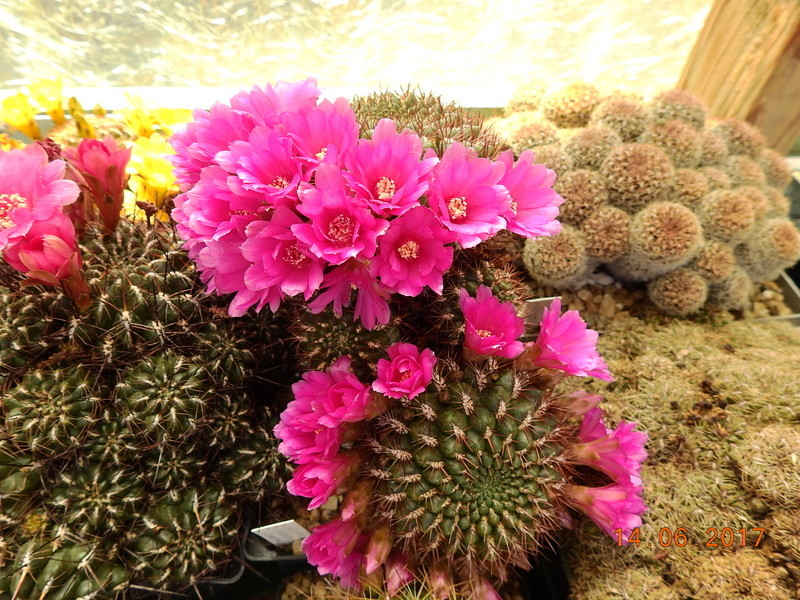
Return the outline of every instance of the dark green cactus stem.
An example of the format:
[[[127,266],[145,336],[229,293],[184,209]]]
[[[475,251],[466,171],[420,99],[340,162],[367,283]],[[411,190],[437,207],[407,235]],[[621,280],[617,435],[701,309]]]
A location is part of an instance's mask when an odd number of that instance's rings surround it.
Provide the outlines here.
[[[529,553],[534,553],[547,542],[549,533],[556,528],[559,507],[552,501],[562,483],[564,429],[540,391],[526,388],[525,375],[507,371],[497,375],[491,360],[482,370],[452,371],[435,379],[436,388],[382,417],[369,447],[377,454],[371,473],[375,480],[374,502],[379,517],[388,520],[393,530],[401,532],[398,541],[409,555],[425,566],[443,558],[463,577],[489,572],[503,579],[509,566],[527,567]]]

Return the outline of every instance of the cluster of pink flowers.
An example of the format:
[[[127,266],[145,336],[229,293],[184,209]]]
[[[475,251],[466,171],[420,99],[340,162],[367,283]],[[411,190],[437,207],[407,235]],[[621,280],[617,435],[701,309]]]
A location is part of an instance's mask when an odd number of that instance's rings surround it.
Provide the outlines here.
[[[320,94],[313,79],[297,83],[282,83],[237,94],[229,103],[194,112],[195,120],[170,139],[177,153],[172,159],[183,193],[176,198],[173,219],[210,292],[235,294],[228,311],[239,316],[251,307],[276,309],[285,297],[302,296],[314,313],[332,304],[338,313],[351,303],[351,290],[357,290],[354,313],[368,329],[389,320],[389,294],[418,295],[427,287],[441,294],[444,274],[452,264],[455,243],[468,249],[506,229],[527,237],[556,234],[561,227],[555,219],[562,200],[552,189],[555,175],[526,151],[515,161],[510,150],[493,161],[482,158],[456,142],[440,158],[431,150],[424,152],[420,136],[407,130],[400,132],[389,118],[379,121],[369,139],[360,139],[355,115],[345,99],[317,101]]]
[[[337,575],[348,586],[357,586],[359,574],[363,566],[369,575],[388,560],[391,544],[388,531],[384,528],[369,533],[364,513],[370,498],[370,493],[358,484],[357,471],[361,463],[357,451],[345,449],[348,444],[359,437],[361,423],[378,415],[387,408],[389,399],[413,398],[423,392],[432,379],[436,358],[430,349],[420,350],[412,344],[398,343],[387,348],[388,358],[378,362],[378,377],[369,385],[363,383],[351,372],[351,358],[342,355],[328,370],[307,372],[293,387],[294,399],[282,414],[280,423],[275,427],[275,434],[281,440],[279,450],[298,465],[286,488],[294,495],[311,498],[310,509],[323,505],[334,494],[349,491],[339,518],[317,528],[303,543],[310,563],[316,565],[320,573]]]
[[[60,286],[73,298],[78,306],[85,307],[89,301],[88,288],[81,275],[82,260],[76,239],[75,227],[65,209],[76,201],[80,194],[79,186],[73,181],[64,178],[67,165],[63,160],[50,161],[46,151],[40,144],[32,144],[24,148],[0,153],[0,251],[8,265],[27,276],[22,285],[43,285]]]

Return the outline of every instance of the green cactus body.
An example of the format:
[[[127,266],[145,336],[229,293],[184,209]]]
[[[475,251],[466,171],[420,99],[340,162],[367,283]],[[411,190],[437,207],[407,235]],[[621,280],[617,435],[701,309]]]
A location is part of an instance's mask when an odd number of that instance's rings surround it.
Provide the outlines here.
[[[404,403],[403,407],[381,417],[370,445],[376,457],[370,473],[375,479],[374,503],[380,516],[392,524],[409,556],[426,565],[445,558],[462,577],[489,572],[503,579],[509,566],[528,566],[528,554],[538,551],[557,521],[559,488],[563,478],[565,428],[539,390],[526,389],[524,376],[508,370],[497,376],[489,365],[481,371],[453,372],[436,380],[436,389]]]

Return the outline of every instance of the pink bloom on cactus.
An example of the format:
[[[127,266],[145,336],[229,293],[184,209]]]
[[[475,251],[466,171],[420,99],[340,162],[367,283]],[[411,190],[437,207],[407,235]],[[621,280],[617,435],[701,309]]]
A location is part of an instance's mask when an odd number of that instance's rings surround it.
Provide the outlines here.
[[[176,151],[175,155],[166,158],[174,165],[173,171],[182,190],[186,191],[199,180],[202,169],[216,163],[216,155],[222,151],[227,151],[233,142],[246,139],[256,123],[252,116],[222,103],[216,103],[209,111],[198,109],[193,110],[194,121],[187,124],[183,130],[176,131],[170,138],[170,143]]]
[[[505,171],[504,164],[477,157],[476,153],[455,141],[445,152],[441,160],[433,170],[433,181],[428,199],[430,207],[446,227],[456,233],[458,243],[465,248],[470,248],[491,237],[507,226],[504,216],[511,208],[511,198],[507,189],[499,183]]]
[[[342,355],[326,371],[314,371],[303,373],[302,380],[291,386],[296,399],[309,401],[319,424],[326,427],[335,428],[344,423],[358,422],[370,417],[375,406],[369,387],[361,382],[351,371],[351,358]]]
[[[428,571],[428,579],[434,596],[443,600],[450,597],[455,588],[450,570],[442,564],[436,564]]]
[[[584,390],[578,390],[555,400],[560,408],[573,417],[582,417],[601,403],[603,399],[602,395],[588,393]],[[582,422],[587,423],[586,418]]]
[[[413,344],[403,343],[395,343],[387,349],[389,360],[379,359],[377,366],[378,379],[371,385],[374,390],[391,398],[399,399],[405,397],[412,399],[424,392],[433,377],[433,370],[437,360],[432,350],[428,348],[421,351]]]
[[[292,479],[287,482],[287,489],[291,494],[312,499],[308,507],[311,510],[325,504],[332,495],[337,492],[358,467],[359,462],[356,456],[352,454],[336,454],[327,458],[321,458],[303,465],[295,469]]]
[[[303,542],[303,548],[309,563],[317,567],[319,573],[323,575],[330,574],[340,578],[343,585],[349,587],[359,587],[358,578],[361,566],[364,559],[363,548],[365,537],[352,521],[335,520],[315,528],[310,535]]]
[[[112,136],[108,135],[102,141],[94,139],[83,139],[75,149],[65,149],[64,154],[79,171],[91,189],[93,202],[97,207],[106,230],[113,231],[120,217],[124,192],[128,178],[126,167],[131,155],[132,149],[119,147]]]
[[[545,309],[540,324],[540,331],[536,341],[530,344],[520,360],[529,366],[561,370],[571,375],[580,376],[591,376],[606,381],[613,381],[607,366],[598,353],[596,347],[598,333],[588,328],[577,311],[571,310],[560,316],[561,306],[560,299],[555,299],[549,307]]]
[[[523,344],[518,340],[524,331],[524,320],[517,316],[515,306],[510,302],[501,303],[487,286],[482,285],[477,288],[476,297],[472,298],[463,287],[459,293],[459,304],[465,319],[465,349],[479,355],[490,355],[513,359],[523,351]]]
[[[371,210],[362,202],[357,201],[349,195],[344,186],[340,187],[329,186],[324,190],[311,186],[301,189],[301,202],[297,210],[310,219],[311,223],[301,223],[292,226],[292,230],[299,240],[306,244],[315,255],[335,265],[340,264],[353,257],[368,259],[374,255],[377,247],[377,238],[386,231],[389,225],[388,221],[376,219]],[[326,176],[336,177],[337,166],[324,165],[317,170],[317,180],[327,181]]]
[[[297,464],[309,464],[334,455],[342,444],[342,428],[330,428],[317,425],[314,430],[297,421],[292,421],[282,415],[281,420],[274,428],[274,433],[281,442],[278,447],[279,451],[289,459]]]
[[[372,482],[366,479],[361,479],[349,489],[344,497],[340,507],[340,516],[343,521],[359,519],[368,509],[372,496]]]
[[[484,577],[480,577],[475,581],[473,582],[472,597],[471,595],[472,600],[503,600],[502,598],[491,584]]]
[[[80,193],[78,185],[73,181],[63,179],[66,163],[60,160],[50,162],[44,148],[38,144],[32,144],[22,149],[16,149],[5,152],[0,150],[0,250],[15,238],[24,237],[36,221],[46,220],[63,211],[63,207],[75,202]]]
[[[188,191],[177,196],[174,201],[175,207],[171,214],[177,225],[177,230],[182,239],[186,242],[185,246],[188,251],[198,243],[203,244],[209,240],[221,237],[234,228],[235,216],[264,214],[269,210],[263,201],[263,195],[249,190],[242,190],[238,193],[231,190],[231,184],[236,178],[217,165],[205,167],[201,173],[199,182]]]
[[[231,99],[231,105],[235,110],[245,112],[253,116],[259,125],[270,127],[276,127],[280,122],[279,116],[285,112],[297,112],[315,107],[320,94],[315,79],[309,77],[304,81],[289,83],[280,81],[273,85],[269,84],[263,89],[255,85],[250,91],[241,91]]]
[[[297,240],[291,230],[291,226],[302,221],[291,209],[283,206],[276,209],[269,221],[255,221],[249,224],[246,230],[247,238],[241,246],[242,256],[253,264],[246,270],[244,281],[249,290],[265,290],[276,285],[287,297],[302,294],[306,301],[322,284],[324,265],[323,261],[309,251],[306,245]]]
[[[365,556],[365,573],[370,574],[377,570],[387,559],[392,547],[390,533],[388,527],[382,527],[373,533],[368,544]]]
[[[623,421],[613,430],[609,430],[602,421],[603,410],[596,407],[584,417],[579,437],[582,443],[574,445],[572,450],[576,458],[580,463],[606,473],[618,483],[630,481],[633,485],[641,485],[641,466],[648,455],[644,447],[648,438],[646,433],[633,431],[636,423]]]
[[[452,265],[454,248],[445,245],[455,240],[454,234],[443,227],[430,209],[420,206],[412,209],[402,216],[392,220],[386,233],[379,238],[379,250],[371,262],[370,269],[373,276],[380,277],[381,282],[391,290],[407,296],[417,296],[427,286],[440,295],[443,288],[443,275]]]
[[[393,120],[381,119],[376,125],[371,140],[363,139],[345,156],[344,165],[347,170],[344,175],[359,197],[364,198],[369,206],[380,216],[401,215],[419,204],[419,200],[428,190],[430,172],[439,160],[434,155],[420,161],[423,148],[421,139],[414,133],[407,130],[398,134]]]
[[[509,190],[512,205],[504,216],[508,222],[507,229],[525,237],[550,236],[557,234],[562,228],[556,218],[559,212],[559,207],[565,200],[552,189],[556,174],[544,165],[533,163],[534,154],[530,151],[524,151],[514,164],[513,151],[509,150],[498,155],[497,161],[505,165],[505,172],[499,183]]]
[[[338,98],[334,103],[324,100],[315,107],[294,112],[286,112],[281,117],[283,128],[294,141],[299,154],[309,166],[314,167],[324,162],[341,166],[342,158],[358,141],[358,125],[353,111],[345,98]]]
[[[590,487],[570,485],[565,487],[565,491],[572,504],[583,512],[610,536],[616,539],[615,529],[622,529],[622,539],[626,544],[633,529],[642,525],[642,514],[647,510],[641,496],[642,488],[629,482],[612,484],[602,487]]]
[[[390,597],[394,597],[402,588],[415,579],[414,573],[410,569],[408,564],[407,557],[404,553],[397,551],[393,551],[388,557],[385,564],[385,576],[387,592]]]
[[[389,293],[387,289],[371,276],[365,265],[359,261],[352,259],[342,265],[335,268],[325,275],[322,285],[324,291],[309,304],[310,311],[315,314],[325,309],[329,304],[333,303],[333,310],[341,317],[343,308],[350,306],[352,290],[358,290],[356,303],[354,309],[354,314],[368,330],[372,330],[378,324],[387,324],[390,316],[390,310],[387,300]]]
[[[45,221],[38,220],[33,222],[24,237],[16,238],[5,249],[3,257],[10,266],[23,273],[33,282],[39,282],[49,285],[58,285],[59,281],[78,274],[81,267],[81,258],[77,245],[73,223],[65,213],[57,213]]]
[[[294,154],[292,140],[278,131],[257,126],[249,135],[247,141],[238,141],[231,144],[230,151],[218,153],[217,158],[220,165],[229,172],[237,174],[243,188],[261,193],[265,204],[276,206],[286,205],[293,207],[298,203],[297,188],[301,180],[301,163]]]

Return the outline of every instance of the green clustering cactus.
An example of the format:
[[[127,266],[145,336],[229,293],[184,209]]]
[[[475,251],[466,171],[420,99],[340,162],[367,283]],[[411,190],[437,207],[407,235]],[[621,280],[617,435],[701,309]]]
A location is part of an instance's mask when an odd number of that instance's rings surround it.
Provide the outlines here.
[[[277,388],[270,387],[282,350],[280,319],[267,315],[234,320],[223,315],[214,298],[200,294],[193,267],[168,226],[123,221],[111,236],[89,231],[82,249],[85,276],[93,295],[93,304],[82,314],[61,293],[45,290],[16,290],[12,276],[0,290],[0,546],[0,598],[58,600],[122,598],[133,588],[178,591],[223,571],[233,557],[247,519],[266,495],[281,488],[284,464],[276,450],[269,407]]]
[[[555,238],[528,240],[523,257],[532,277],[543,285],[573,289],[586,285],[595,269],[602,267],[622,282],[647,282],[649,299],[664,312],[681,316],[700,310],[708,300],[728,309],[745,309],[753,282],[769,282],[800,258],[800,233],[788,218],[788,202],[782,192],[791,176],[783,157],[767,147],[762,133],[740,119],[709,120],[703,103],[688,91],[672,90],[658,94],[649,102],[622,93],[603,94],[588,84],[575,84],[559,91],[542,94],[524,104],[524,112],[507,111],[507,116],[494,124],[516,152],[530,149],[559,176],[555,188],[566,199],[561,208],[564,222],[571,226]],[[702,252],[712,243],[722,243],[729,252]]]

